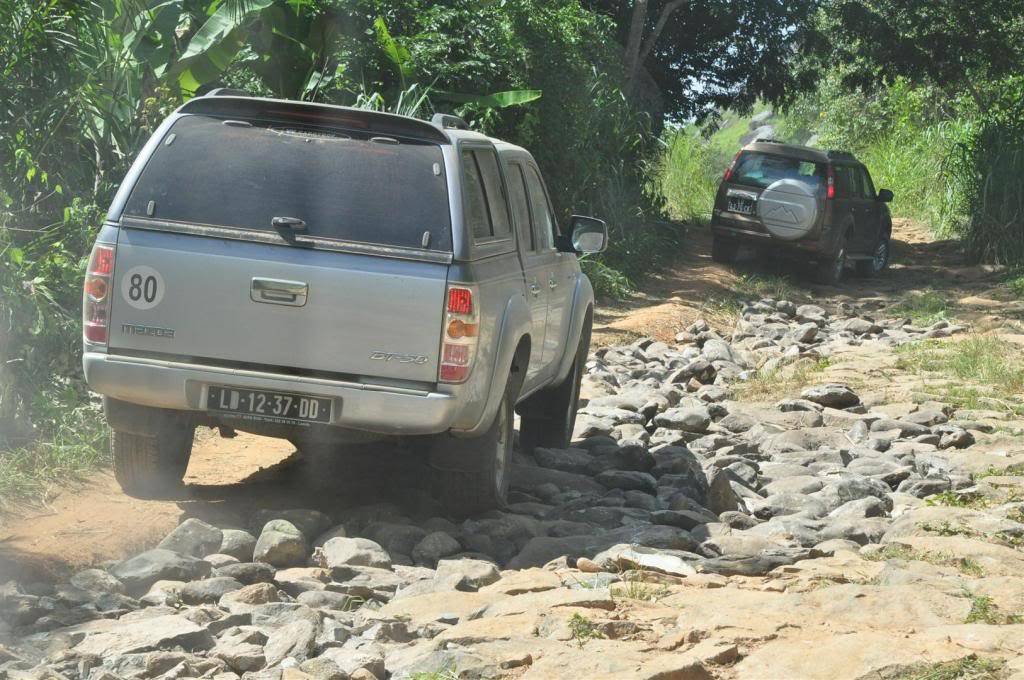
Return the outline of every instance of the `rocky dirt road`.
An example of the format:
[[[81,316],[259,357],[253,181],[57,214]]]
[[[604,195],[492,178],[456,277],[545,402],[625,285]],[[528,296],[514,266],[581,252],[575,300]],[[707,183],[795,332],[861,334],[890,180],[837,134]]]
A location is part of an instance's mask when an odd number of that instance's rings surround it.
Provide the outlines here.
[[[868,280],[827,298],[814,288],[796,292],[794,300],[748,300],[738,318],[725,316],[675,291],[716,280],[703,271],[699,282],[667,277],[643,300],[606,311],[585,380],[585,398],[573,448],[517,456],[510,506],[463,522],[446,519],[419,486],[424,474],[414,455],[379,446],[329,457],[294,455],[290,447],[251,437],[200,439],[186,496],[161,502],[126,500],[104,476],[79,491],[56,498],[49,513],[7,521],[0,603],[0,676],[58,678],[450,678],[454,677],[603,678],[1024,678],[1024,455],[1022,401],[968,410],[928,394],[933,378],[905,368],[898,349],[923,339],[954,343],[983,328],[1008,346],[1024,345],[1009,305],[994,312],[990,301],[1003,302],[988,271],[966,268],[946,288],[965,322],[916,325],[889,311],[894,295]],[[934,254],[892,272],[906,285],[944,263]],[[732,275],[711,267],[727,289]],[[646,318],[648,336],[631,327]]]

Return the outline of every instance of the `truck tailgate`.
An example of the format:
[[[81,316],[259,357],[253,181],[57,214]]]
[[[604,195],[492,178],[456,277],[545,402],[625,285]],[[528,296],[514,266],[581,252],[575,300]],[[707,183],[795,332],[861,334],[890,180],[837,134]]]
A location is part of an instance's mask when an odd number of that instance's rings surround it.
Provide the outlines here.
[[[121,228],[118,240],[113,287],[109,348],[112,353],[137,352],[172,356],[191,361],[291,373],[335,374],[346,379],[374,378],[436,383],[447,264],[138,229]]]

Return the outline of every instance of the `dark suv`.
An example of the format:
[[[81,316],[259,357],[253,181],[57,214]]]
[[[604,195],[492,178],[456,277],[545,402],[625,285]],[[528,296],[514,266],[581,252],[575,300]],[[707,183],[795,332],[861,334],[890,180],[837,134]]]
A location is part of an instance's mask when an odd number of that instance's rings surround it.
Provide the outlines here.
[[[733,262],[741,242],[772,247],[815,263],[818,281],[834,285],[840,281],[848,264],[853,264],[860,275],[876,275],[887,267],[890,254],[891,218],[887,204],[894,196],[887,188],[876,191],[867,168],[850,153],[780,143],[772,140],[759,139],[741,149],[726,171],[717,193],[711,223],[713,235],[712,258],[718,262]]]

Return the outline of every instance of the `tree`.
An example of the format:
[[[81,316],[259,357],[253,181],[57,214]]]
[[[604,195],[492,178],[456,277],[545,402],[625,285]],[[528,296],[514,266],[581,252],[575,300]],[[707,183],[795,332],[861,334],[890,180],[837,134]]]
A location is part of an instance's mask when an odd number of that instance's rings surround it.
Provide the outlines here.
[[[957,0],[837,0],[822,16],[815,40],[809,42],[809,52],[823,66],[842,64],[846,86],[871,89],[892,81],[898,75],[915,84],[932,84],[953,97],[966,93],[983,112],[1000,96],[1004,88],[996,84],[1024,70],[1024,1],[976,0],[968,3]]]
[[[666,101],[666,113],[675,118],[706,117],[717,109],[728,107],[744,108],[759,99],[783,101],[814,84],[811,80],[798,78],[792,66],[812,33],[811,19],[821,0],[583,0],[583,4],[612,18],[621,47],[626,93],[636,97],[646,71]]]

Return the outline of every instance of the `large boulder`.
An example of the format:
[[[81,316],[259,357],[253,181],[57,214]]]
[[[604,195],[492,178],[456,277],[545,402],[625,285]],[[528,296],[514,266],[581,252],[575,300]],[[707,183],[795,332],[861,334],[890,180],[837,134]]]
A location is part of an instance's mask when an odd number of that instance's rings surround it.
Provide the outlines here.
[[[144,593],[155,583],[160,580],[179,581],[190,581],[209,575],[211,568],[207,562],[168,550],[157,548],[127,559],[113,566],[110,570],[111,574],[122,583],[129,594],[136,595]]]
[[[268,522],[263,528],[255,546],[253,560],[259,562],[264,562],[279,568],[284,568],[302,565],[306,562],[309,552],[308,544],[302,532],[291,522],[281,519],[276,519]]]
[[[221,530],[196,518],[189,518],[180,524],[172,531],[158,544],[157,548],[168,550],[183,555],[199,558],[209,554],[219,552],[223,535]]]
[[[345,566],[362,566],[391,569],[391,559],[387,552],[376,542],[362,538],[337,537],[329,540],[314,553],[314,561],[320,566],[328,568],[335,568]]]
[[[831,383],[807,388],[800,394],[802,398],[822,406],[840,409],[856,406],[860,403],[860,398],[846,385]]]

